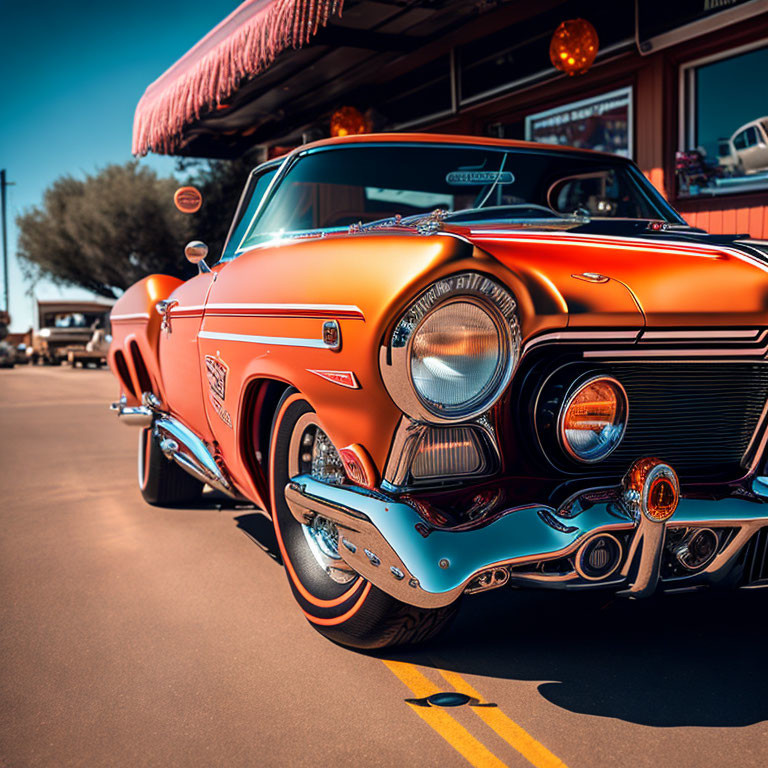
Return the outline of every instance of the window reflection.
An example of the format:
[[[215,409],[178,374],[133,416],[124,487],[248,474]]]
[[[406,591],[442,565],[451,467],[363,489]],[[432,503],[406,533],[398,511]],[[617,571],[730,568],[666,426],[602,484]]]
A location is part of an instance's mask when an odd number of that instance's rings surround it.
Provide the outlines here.
[[[746,192],[768,186],[768,82],[764,74],[768,71],[768,46],[737,55],[694,63],[684,69],[685,89],[682,95],[688,106],[685,129],[685,148],[676,154],[678,191],[681,196],[715,195],[731,192]]]

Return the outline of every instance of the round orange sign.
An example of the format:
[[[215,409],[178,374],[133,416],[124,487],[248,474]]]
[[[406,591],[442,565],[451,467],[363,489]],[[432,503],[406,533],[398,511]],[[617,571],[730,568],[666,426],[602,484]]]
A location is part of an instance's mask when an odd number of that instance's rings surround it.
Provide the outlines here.
[[[202,195],[198,189],[192,186],[178,188],[174,195],[174,203],[178,210],[184,213],[190,214],[198,212],[203,204]]]

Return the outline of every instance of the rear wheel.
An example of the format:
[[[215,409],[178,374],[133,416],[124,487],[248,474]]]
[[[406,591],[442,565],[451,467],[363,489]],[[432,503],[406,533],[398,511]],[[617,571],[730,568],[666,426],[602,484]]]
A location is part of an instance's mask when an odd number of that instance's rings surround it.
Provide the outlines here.
[[[142,496],[147,503],[153,506],[166,507],[183,506],[200,501],[204,484],[192,476],[163,454],[151,427],[142,428],[139,436],[138,453],[138,480]]]
[[[457,603],[438,609],[422,609],[400,602],[377,588],[350,569],[338,554],[338,532],[334,523],[319,516],[314,518],[311,525],[302,525],[291,514],[284,497],[284,489],[290,478],[303,473],[311,474],[327,482],[340,482],[344,477],[344,470],[337,451],[322,429],[315,413],[307,401],[296,390],[288,390],[280,402],[273,424],[270,452],[271,501],[276,535],[291,589],[307,619],[321,634],[340,644],[361,649],[373,649],[422,642],[432,638],[445,628],[457,611]]]

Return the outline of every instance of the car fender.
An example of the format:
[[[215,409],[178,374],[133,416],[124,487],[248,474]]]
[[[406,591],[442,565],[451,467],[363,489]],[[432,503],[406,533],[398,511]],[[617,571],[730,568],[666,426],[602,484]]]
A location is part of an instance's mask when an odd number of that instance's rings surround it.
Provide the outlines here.
[[[158,360],[158,348],[162,318],[155,308],[156,304],[170,295],[184,281],[168,275],[155,274],[147,277],[132,285],[115,304],[110,315],[112,330],[112,341],[107,357],[109,366],[120,382],[121,390],[130,406],[138,404],[142,392],[146,387],[148,378],[153,392],[165,403],[165,395],[161,371]]]
[[[223,266],[209,296],[199,340],[201,358],[218,360],[228,379],[224,399],[220,404],[208,403],[209,419],[222,455],[236,482],[242,487],[249,475],[248,440],[243,438],[249,387],[257,380],[272,379],[299,389],[311,404],[332,441],[340,447],[358,443],[365,448],[379,472],[383,470],[401,413],[384,386],[379,368],[379,350],[398,319],[420,292],[437,279],[461,271],[482,271],[508,287],[517,297],[523,333],[532,333],[544,326],[562,328],[567,324],[567,315],[545,279],[522,277],[461,237],[450,234],[428,236],[374,232],[290,242],[276,247],[263,247],[243,254]],[[309,344],[321,339],[324,321],[336,320],[342,337],[339,351]],[[341,314],[327,307],[347,307]]]

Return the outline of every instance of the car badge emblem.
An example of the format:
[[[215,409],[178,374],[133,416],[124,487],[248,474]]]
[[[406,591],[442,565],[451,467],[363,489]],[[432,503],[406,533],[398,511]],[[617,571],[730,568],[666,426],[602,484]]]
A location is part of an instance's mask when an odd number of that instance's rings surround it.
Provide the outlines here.
[[[322,370],[306,369],[310,372],[328,381],[341,386],[353,389],[359,389],[360,386],[353,371],[348,371]]]
[[[211,392],[222,401],[225,397],[226,391],[226,381],[229,368],[220,358],[210,355],[205,355],[205,362],[207,378]]]

